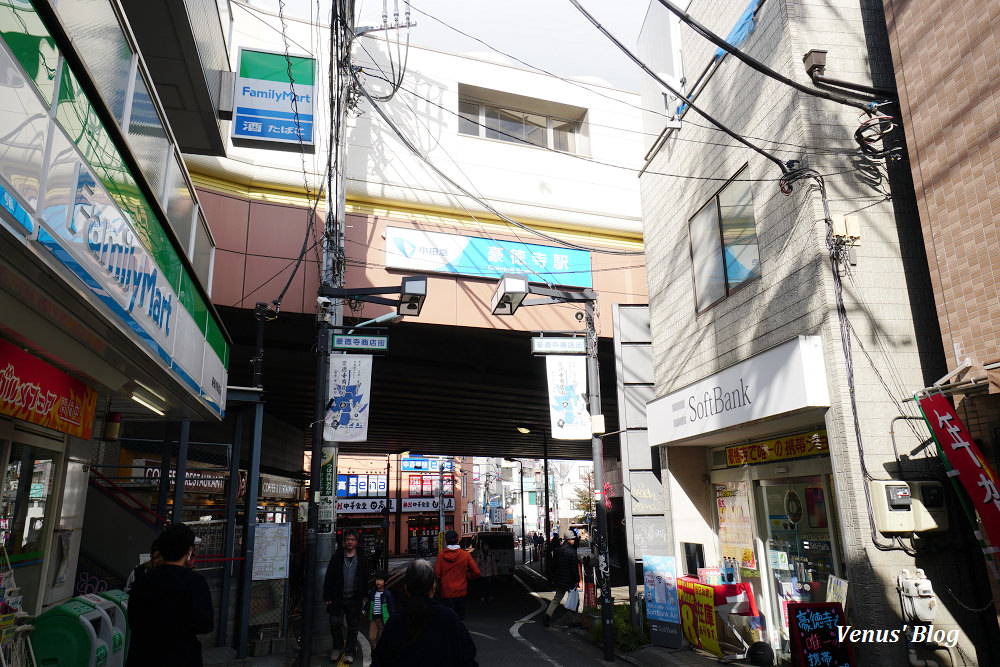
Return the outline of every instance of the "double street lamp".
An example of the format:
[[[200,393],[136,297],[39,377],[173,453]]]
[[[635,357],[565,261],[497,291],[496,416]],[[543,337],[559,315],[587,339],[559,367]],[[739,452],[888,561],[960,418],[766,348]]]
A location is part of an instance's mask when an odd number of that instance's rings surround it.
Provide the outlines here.
[[[574,291],[531,285],[525,276],[506,274],[500,280],[491,301],[491,310],[494,315],[513,315],[520,306],[525,306],[558,303],[583,303],[587,345],[589,410],[593,422],[597,423],[601,410],[597,338],[594,320],[594,303],[597,298],[597,293],[590,289]],[[608,561],[607,526],[607,516],[604,501],[603,452],[602,440],[598,435],[604,428],[597,428],[592,422],[591,437],[595,487],[595,502],[597,518],[596,544],[599,565],[598,576],[600,582],[604,656],[605,661],[614,661],[614,649],[611,592]],[[544,297],[540,299],[525,300],[528,294]]]

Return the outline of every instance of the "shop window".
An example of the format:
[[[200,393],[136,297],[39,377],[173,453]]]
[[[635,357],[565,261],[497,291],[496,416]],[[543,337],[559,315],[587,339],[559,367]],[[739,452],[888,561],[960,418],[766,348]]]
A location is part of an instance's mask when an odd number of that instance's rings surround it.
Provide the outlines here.
[[[691,252],[697,311],[701,312],[721,301],[760,276],[760,263],[750,183],[738,180],[740,173],[724,187],[689,221]]]
[[[45,538],[53,512],[53,497],[58,453],[36,447],[13,444],[0,496],[0,529],[9,559],[15,570],[16,581],[21,590],[23,610],[35,609],[40,591],[42,563],[45,557]]]

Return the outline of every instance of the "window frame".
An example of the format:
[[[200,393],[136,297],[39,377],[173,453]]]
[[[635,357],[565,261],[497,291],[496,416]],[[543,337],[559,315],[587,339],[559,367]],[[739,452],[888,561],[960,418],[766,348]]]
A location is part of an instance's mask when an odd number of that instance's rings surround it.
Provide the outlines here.
[[[507,105],[494,104],[468,97],[458,96],[458,135],[507,144],[553,151],[568,155],[585,155],[581,152],[583,131],[583,120],[567,118]],[[495,138],[487,136],[486,131],[501,132],[500,128],[494,129],[488,127],[486,117],[487,109],[493,109],[500,113],[506,113],[518,116],[525,115],[545,118],[546,145],[542,146],[526,140],[507,135]],[[574,129],[572,150],[563,150],[556,147],[554,125],[564,126],[569,123]],[[472,120],[463,114],[461,108],[463,104],[475,105],[478,112],[474,121],[477,134],[462,131],[462,121]]]
[[[692,293],[694,297],[696,314],[705,313],[761,278],[762,274],[759,247],[759,238],[756,227],[756,215],[753,216],[754,236],[757,241],[758,258],[757,271],[755,276],[731,287],[727,267],[725,252],[726,247],[720,198],[721,194],[747,172],[749,164],[744,164],[735,174],[713,193],[711,197],[688,219],[689,257],[691,261],[692,286]],[[717,232],[719,243],[717,254],[721,259],[723,278],[723,295],[702,308],[698,308],[698,294],[699,286],[697,276],[697,268],[695,262],[695,250],[691,224],[709,206],[715,206]],[[750,194],[751,214],[754,213],[752,188],[748,183],[748,190]]]

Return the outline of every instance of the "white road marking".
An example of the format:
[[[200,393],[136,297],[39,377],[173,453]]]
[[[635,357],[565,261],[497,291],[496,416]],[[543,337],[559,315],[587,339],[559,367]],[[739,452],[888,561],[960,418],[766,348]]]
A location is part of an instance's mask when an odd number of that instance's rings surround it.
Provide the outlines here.
[[[518,620],[511,626],[509,631],[512,637],[526,646],[544,660],[555,667],[562,667],[559,663],[519,634],[520,627],[527,622],[532,617],[545,610],[549,602],[533,591],[515,574],[514,579],[518,581],[525,589],[527,592],[538,600],[540,605],[539,609],[526,615]]]

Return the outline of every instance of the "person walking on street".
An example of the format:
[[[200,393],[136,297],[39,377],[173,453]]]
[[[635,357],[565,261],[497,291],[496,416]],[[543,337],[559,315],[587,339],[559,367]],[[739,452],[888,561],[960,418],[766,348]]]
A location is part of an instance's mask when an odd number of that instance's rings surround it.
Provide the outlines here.
[[[323,586],[323,596],[330,619],[330,625],[334,651],[338,651],[343,646],[344,663],[351,664],[355,658],[359,618],[364,604],[364,595],[367,589],[369,575],[367,557],[358,550],[359,535],[355,527],[344,530],[343,547],[337,550],[328,565]],[[343,634],[346,625],[346,638]]]
[[[391,616],[386,623],[382,637],[372,652],[371,667],[479,667],[476,658],[476,647],[467,629],[454,611],[432,600],[435,588],[435,569],[427,560],[419,559],[409,563],[404,579],[404,589],[410,601],[403,610]]]
[[[543,614],[543,625],[549,627],[553,615],[567,591],[576,589],[580,581],[579,565],[580,561],[575,544],[576,536],[572,531],[568,530],[563,533],[564,542],[555,551],[553,557],[553,583],[555,587],[554,597]]]
[[[370,621],[368,635],[371,647],[374,650],[382,634],[385,623],[395,611],[394,599],[391,592],[385,589],[385,585],[388,575],[383,571],[376,574],[374,588],[369,592],[366,612]]]
[[[476,561],[478,567],[480,571],[480,592],[482,601],[492,601],[494,598],[494,592],[493,583],[494,577],[497,573],[497,568],[495,558],[488,544],[484,539],[481,543],[481,547],[477,554]]]
[[[480,577],[480,570],[468,552],[460,548],[458,534],[454,530],[450,530],[445,533],[446,548],[438,555],[434,569],[436,577],[440,582],[440,590],[442,603],[456,612],[459,618],[465,620],[465,600],[467,593],[467,580]]]
[[[188,568],[188,561],[194,553],[195,535],[190,527],[179,522],[164,530],[157,539],[158,549],[164,563],[149,570],[145,576],[133,583],[129,600],[129,621],[131,636],[127,663],[128,667],[199,667],[203,665],[201,645],[196,635],[212,632],[214,625],[212,600],[208,585],[203,576]]]

